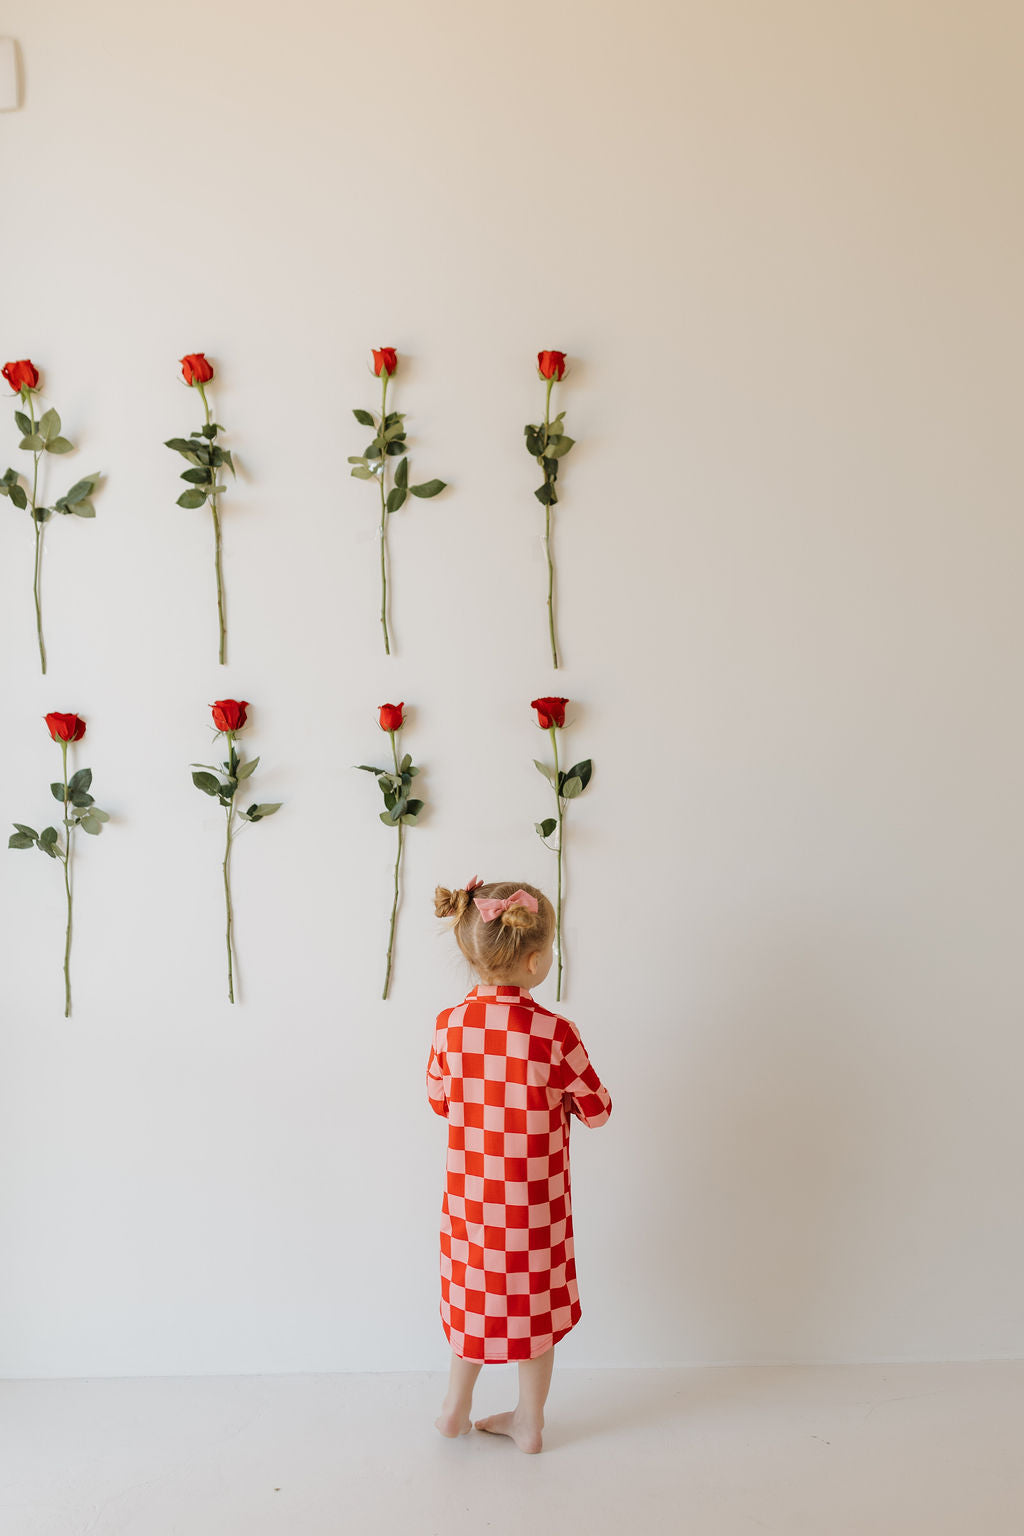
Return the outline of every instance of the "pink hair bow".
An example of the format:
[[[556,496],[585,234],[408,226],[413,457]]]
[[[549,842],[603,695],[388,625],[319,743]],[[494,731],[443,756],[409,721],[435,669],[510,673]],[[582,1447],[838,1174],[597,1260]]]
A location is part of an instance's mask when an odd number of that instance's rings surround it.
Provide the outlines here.
[[[521,906],[533,913],[538,911],[537,899],[521,889],[513,893],[507,899],[483,898],[474,898],[474,904],[480,912],[483,923],[487,923],[497,918],[505,911],[516,906]]]

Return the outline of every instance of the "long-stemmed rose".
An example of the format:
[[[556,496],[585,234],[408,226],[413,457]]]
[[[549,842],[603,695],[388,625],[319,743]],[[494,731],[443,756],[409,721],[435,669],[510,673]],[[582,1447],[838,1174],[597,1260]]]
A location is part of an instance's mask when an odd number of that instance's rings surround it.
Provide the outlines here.
[[[543,483],[534,493],[545,509],[544,543],[548,569],[547,602],[549,637],[554,669],[559,668],[554,599],[554,565],[551,544],[552,508],[558,500],[556,485],[560,459],[570,451],[576,441],[563,431],[564,410],[552,420],[550,414],[551,393],[554,383],[563,380],[567,356],[562,351],[546,350],[538,353],[537,364],[539,377],[546,384],[544,421],[538,424],[527,424],[524,429],[527,450],[540,466],[543,474]]]
[[[43,637],[41,601],[42,527],[54,513],[90,518],[96,516],[91,497],[100,477],[100,471],[84,476],[50,507],[39,501],[39,469],[44,453],[61,455],[72,451],[74,445],[61,434],[61,418],[53,407],[36,417],[35,397],[39,392],[39,372],[30,359],[7,362],[0,372],[29,411],[15,410],[15,422],[21,434],[19,448],[32,453],[33,461],[30,489],[28,475],[24,487],[18,473],[10,466],[0,481],[0,495],[8,496],[17,508],[30,511],[34,526],[35,544],[33,591],[41,672],[46,673],[46,655]]]
[[[233,921],[230,876],[230,865],[233,840],[237,833],[234,823],[236,814],[242,822],[255,823],[273,814],[281,807],[281,803],[253,803],[245,810],[236,810],[235,797],[240,784],[250,777],[260,761],[258,756],[245,762],[235,748],[235,738],[247,723],[248,701],[226,699],[216,701],[211,707],[213,722],[217,732],[227,737],[229,758],[219,766],[193,764],[192,782],[205,794],[217,799],[226,812],[226,834],[222,867],[226,914],[226,939],[229,1001],[234,1004]]]
[[[562,924],[563,898],[564,822],[566,802],[581,795],[590,783],[593,767],[591,759],[581,760],[566,770],[560,769],[557,732],[565,727],[565,708],[569,700],[561,697],[545,697],[532,700],[530,707],[536,711],[538,725],[549,732],[554,756],[553,766],[534,758],[535,765],[553,787],[556,800],[556,816],[534,824],[540,838],[557,856],[556,944],[557,966],[556,1001],[561,999],[563,963]],[[557,842],[553,848],[548,840],[557,830]]]
[[[62,804],[64,833],[63,843],[57,829],[51,825],[38,832],[26,824],[14,823],[15,831],[9,838],[9,849],[25,849],[33,846],[63,865],[66,899],[66,929],[63,967],[65,987],[65,1018],[71,1015],[70,959],[72,931],[72,863],[74,830],[79,827],[88,834],[98,835],[109,814],[97,807],[90,793],[92,774],[89,768],[80,769],[68,777],[67,753],[69,745],[82,739],[87,723],[77,714],[52,712],[44,717],[51,737],[62,749],[62,779],[50,784],[51,795]]]
[[[396,737],[404,722],[404,703],[384,704],[379,707],[379,725],[389,736],[393,759],[393,770],[366,765],[358,765],[359,770],[373,773],[383,794],[386,810],[380,813],[380,822],[397,829],[398,842],[394,870],[394,888],[386,963],[386,971],[382,997],[388,999],[396,918],[399,896],[399,877],[403,846],[403,827],[413,823],[423,807],[424,801],[410,797],[411,783],[420,770],[413,765],[410,754],[406,754],[399,760]]]
[[[397,352],[393,347],[373,349],[374,373],[382,382],[381,404],[379,421],[367,410],[355,408],[353,414],[360,424],[375,429],[375,435],[362,456],[349,456],[352,477],[377,482],[380,501],[380,524],[379,528],[381,595],[380,621],[383,631],[385,652],[390,655],[390,640],[388,622],[388,562],[386,532],[388,515],[400,509],[409,494],[419,498],[432,498],[445,488],[446,482],[435,478],[416,485],[409,485],[406,434],[404,414],[387,411],[388,383],[397,370]],[[398,458],[392,490],[386,489],[387,461],[391,458]]]
[[[219,638],[219,662],[224,665],[226,657],[226,627],[222,556],[222,536],[218,497],[227,487],[218,480],[219,472],[225,463],[234,477],[235,473],[231,452],[216,443],[217,434],[225,429],[213,420],[205,386],[214,378],[214,370],[203,353],[194,353],[180,359],[183,380],[198,391],[204,407],[205,425],[191,433],[188,439],[172,438],[164,444],[185,458],[190,467],[180,475],[189,487],[177,498],[177,504],[185,508],[197,508],[209,501],[215,535],[215,566],[218,608]]]

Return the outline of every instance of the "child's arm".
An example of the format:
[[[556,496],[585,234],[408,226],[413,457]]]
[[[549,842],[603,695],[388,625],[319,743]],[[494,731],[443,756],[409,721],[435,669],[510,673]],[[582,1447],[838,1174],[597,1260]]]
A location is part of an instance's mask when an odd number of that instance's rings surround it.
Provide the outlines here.
[[[560,1085],[567,1110],[592,1129],[604,1124],[610,1116],[612,1105],[610,1096],[591,1064],[585,1048],[575,1026],[567,1021],[561,1021],[562,1028],[559,1032],[562,1054],[560,1065]]]
[[[443,1080],[439,1061],[435,1050],[432,1044],[428,1062],[427,1073],[427,1084],[429,1103],[437,1115],[448,1117],[449,1107],[448,1101],[444,1093]]]

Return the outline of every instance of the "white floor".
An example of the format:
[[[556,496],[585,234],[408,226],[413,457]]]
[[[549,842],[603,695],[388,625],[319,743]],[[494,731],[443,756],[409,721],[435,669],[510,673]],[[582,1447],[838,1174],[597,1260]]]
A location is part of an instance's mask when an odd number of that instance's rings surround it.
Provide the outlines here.
[[[416,1536],[563,1536],[647,1533],[702,1536],[853,1536],[1020,1536],[1024,1529],[1024,1362],[978,1364],[717,1368],[653,1371],[557,1371],[549,1401],[544,1454],[526,1458],[508,1441],[477,1433],[457,1442],[444,1441],[432,1427],[444,1380],[426,1374],[0,1382],[0,1531],[5,1536]],[[510,1406],[513,1380],[508,1368],[489,1368],[479,1378],[476,1413]]]

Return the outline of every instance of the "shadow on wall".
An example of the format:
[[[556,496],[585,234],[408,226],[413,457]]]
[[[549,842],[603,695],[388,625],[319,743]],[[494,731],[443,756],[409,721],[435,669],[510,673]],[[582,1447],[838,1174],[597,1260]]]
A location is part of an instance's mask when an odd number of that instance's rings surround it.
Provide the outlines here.
[[[680,1361],[735,1362],[836,1359],[835,1323],[849,1242],[846,1200],[858,1192],[858,1137],[864,1136],[863,1051],[847,983],[829,974],[828,956],[809,939],[766,942],[761,936],[746,946],[733,944],[718,998],[704,1018],[680,1017],[678,1059],[657,1064],[644,1117],[651,1140],[652,1188],[644,1192],[643,1224],[656,1238],[643,1257],[636,1298],[663,1322],[667,1356]]]

